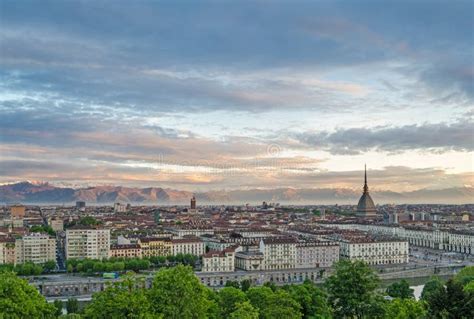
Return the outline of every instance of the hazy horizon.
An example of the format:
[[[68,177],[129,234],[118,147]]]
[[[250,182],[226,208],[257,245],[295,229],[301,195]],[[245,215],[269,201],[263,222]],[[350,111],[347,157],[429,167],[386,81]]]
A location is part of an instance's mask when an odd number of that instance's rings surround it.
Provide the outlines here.
[[[47,183],[35,183],[23,182],[23,183],[0,185],[0,202],[12,204],[17,203],[42,205],[63,204],[72,204],[77,201],[84,201],[96,205],[107,205],[115,202],[132,203],[138,205],[176,205],[188,204],[191,197],[195,195],[200,204],[223,204],[242,204],[247,203],[258,204],[264,201],[281,203],[287,205],[355,205],[362,192],[362,189],[338,188],[267,188],[197,191],[155,187],[142,188],[136,187],[125,187],[118,185],[95,186],[80,188],[62,187]],[[376,204],[469,204],[473,203],[474,193],[474,188],[469,187],[433,190],[425,189],[408,192],[396,192],[388,190],[370,190]]]

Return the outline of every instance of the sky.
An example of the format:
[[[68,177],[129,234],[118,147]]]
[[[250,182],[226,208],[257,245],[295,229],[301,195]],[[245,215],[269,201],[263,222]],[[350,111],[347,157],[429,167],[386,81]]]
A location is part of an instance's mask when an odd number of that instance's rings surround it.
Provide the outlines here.
[[[372,189],[399,191],[474,186],[474,2],[468,1],[88,1],[6,1],[0,1],[0,183],[23,181],[47,181],[57,185],[82,186],[110,184],[128,186],[156,186],[195,191],[285,187],[304,188],[362,188],[364,163],[368,165],[369,183]]]

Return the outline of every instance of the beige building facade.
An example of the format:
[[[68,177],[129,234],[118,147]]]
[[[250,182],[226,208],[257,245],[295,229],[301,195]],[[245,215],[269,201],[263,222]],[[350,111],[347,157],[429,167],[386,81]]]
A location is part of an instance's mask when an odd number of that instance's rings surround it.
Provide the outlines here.
[[[15,245],[16,261],[17,264],[23,263],[30,262],[38,264],[46,263],[47,261],[56,260],[56,238],[51,238],[48,234],[38,233],[33,233],[23,236],[22,238],[16,239]]]
[[[65,245],[66,255],[66,259],[103,259],[109,257],[110,245],[110,230],[108,229],[89,227],[82,227],[78,226],[66,230],[66,240]]]

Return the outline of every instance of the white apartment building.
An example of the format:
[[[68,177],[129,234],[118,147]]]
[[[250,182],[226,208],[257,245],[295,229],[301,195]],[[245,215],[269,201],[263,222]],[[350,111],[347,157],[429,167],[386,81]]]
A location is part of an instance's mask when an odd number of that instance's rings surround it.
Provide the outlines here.
[[[225,248],[223,251],[210,251],[202,256],[202,272],[233,272],[235,269],[235,247]]]
[[[235,267],[242,270],[249,271],[265,270],[264,257],[263,253],[259,251],[239,251],[241,252],[236,252],[235,257]]]
[[[66,259],[82,259],[86,258],[91,259],[99,259],[108,258],[110,253],[110,230],[108,229],[80,226],[76,226],[66,230],[66,242],[65,240]]]
[[[329,241],[307,241],[303,242],[298,242],[296,246],[296,268],[311,268],[330,267],[339,260],[339,246],[337,243]]]
[[[293,238],[265,238],[260,241],[259,248],[264,257],[264,264],[265,270],[292,269],[296,267],[296,250],[297,240]]]
[[[44,263],[51,260],[56,261],[56,238],[51,238],[48,234],[38,233],[32,233],[24,236],[22,238],[16,239],[15,245],[16,263],[22,263],[31,262],[39,264]]]
[[[453,231],[448,233],[447,245],[445,245],[445,249],[449,251],[454,251],[462,253],[470,254],[474,254],[474,234],[461,231]]]
[[[242,229],[235,229],[234,232],[241,235],[242,237],[253,238],[262,238],[271,237],[275,236],[275,230],[271,229],[259,228],[246,228]]]
[[[239,245],[247,246],[250,245],[257,245],[263,239],[268,237],[242,237],[238,236],[234,237],[228,237],[220,236],[216,235],[202,235],[201,237],[204,241],[206,246],[211,250],[222,250],[228,247]]]
[[[172,255],[177,256],[175,255],[182,254],[190,254],[196,256],[202,256],[205,252],[205,246],[204,242],[200,239],[196,237],[192,238],[173,239],[171,240],[172,246]]]
[[[352,260],[362,260],[366,262],[370,265],[383,265],[408,263],[409,259],[409,254],[408,243],[406,240],[392,239],[393,238],[375,239],[367,235],[356,232],[347,232],[333,235],[331,238],[339,243],[340,247],[340,257]]]
[[[194,236],[198,237],[206,234],[213,235],[214,233],[214,229],[212,228],[196,228],[183,226],[181,227],[175,227],[165,228],[165,230],[176,236],[180,238],[187,236]]]
[[[365,231],[376,234],[386,235],[400,238],[408,241],[410,245],[457,252],[469,254],[474,254],[474,233],[465,231],[430,229],[410,226],[398,226],[374,225],[368,224],[328,224],[327,226],[335,227],[341,229],[349,229]]]

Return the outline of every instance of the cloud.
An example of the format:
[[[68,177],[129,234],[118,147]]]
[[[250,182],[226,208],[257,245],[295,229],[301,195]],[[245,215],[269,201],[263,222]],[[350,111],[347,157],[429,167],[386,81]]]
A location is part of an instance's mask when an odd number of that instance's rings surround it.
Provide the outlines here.
[[[321,162],[331,160],[331,154],[360,154],[370,151],[389,153],[416,150],[439,152],[454,150],[465,153],[473,150],[472,119],[458,118],[473,106],[472,38],[473,2],[461,1],[448,5],[442,1],[424,3],[360,1],[356,3],[300,1],[296,6],[288,2],[191,3],[97,3],[42,1],[24,1],[20,3],[2,2],[0,78],[0,145],[2,178],[59,179],[151,184],[155,182],[188,186],[195,184],[210,187],[237,187],[241,185],[308,185],[321,177],[320,185],[351,176],[321,171]],[[286,151],[270,155],[267,148],[275,142]],[[308,154],[315,149],[331,153],[316,157]]]
[[[407,68],[395,70],[408,77],[413,76],[422,84],[431,87],[433,92],[466,94],[472,103],[472,60],[468,54],[472,37],[466,30],[472,29],[471,3],[459,1],[453,7],[434,2],[428,9],[418,4],[390,3],[391,11],[383,10],[377,14],[366,8],[381,5],[368,1],[355,5],[342,3],[327,4],[303,2],[296,6],[280,2],[276,4],[258,3],[223,4],[212,2],[197,6],[193,5],[137,3],[125,6],[119,3],[108,6],[78,3],[59,3],[54,1],[40,6],[30,3],[20,6],[5,2],[2,29],[0,33],[4,88],[13,91],[25,90],[56,95],[66,100],[107,105],[142,113],[147,111],[176,112],[193,110],[266,111],[277,109],[310,109],[338,111],[363,102],[352,98],[363,96],[371,89],[364,83],[340,77],[362,78],[375,71],[370,65],[377,64],[378,73],[395,72],[388,65],[394,61],[406,63]],[[340,92],[347,93],[346,97],[336,97]],[[282,70],[287,76],[286,81],[281,79]],[[312,79],[303,72],[312,73]],[[251,77],[259,72],[261,77]]]
[[[410,150],[425,150],[438,152],[450,150],[465,151],[474,151],[474,123],[471,121],[460,121],[450,124],[445,123],[413,125],[409,125],[398,127],[350,128],[344,128],[338,129],[333,132],[308,132],[299,134],[295,134],[296,139],[304,145],[319,147],[334,154],[358,154],[372,150],[387,152],[400,152]]]

